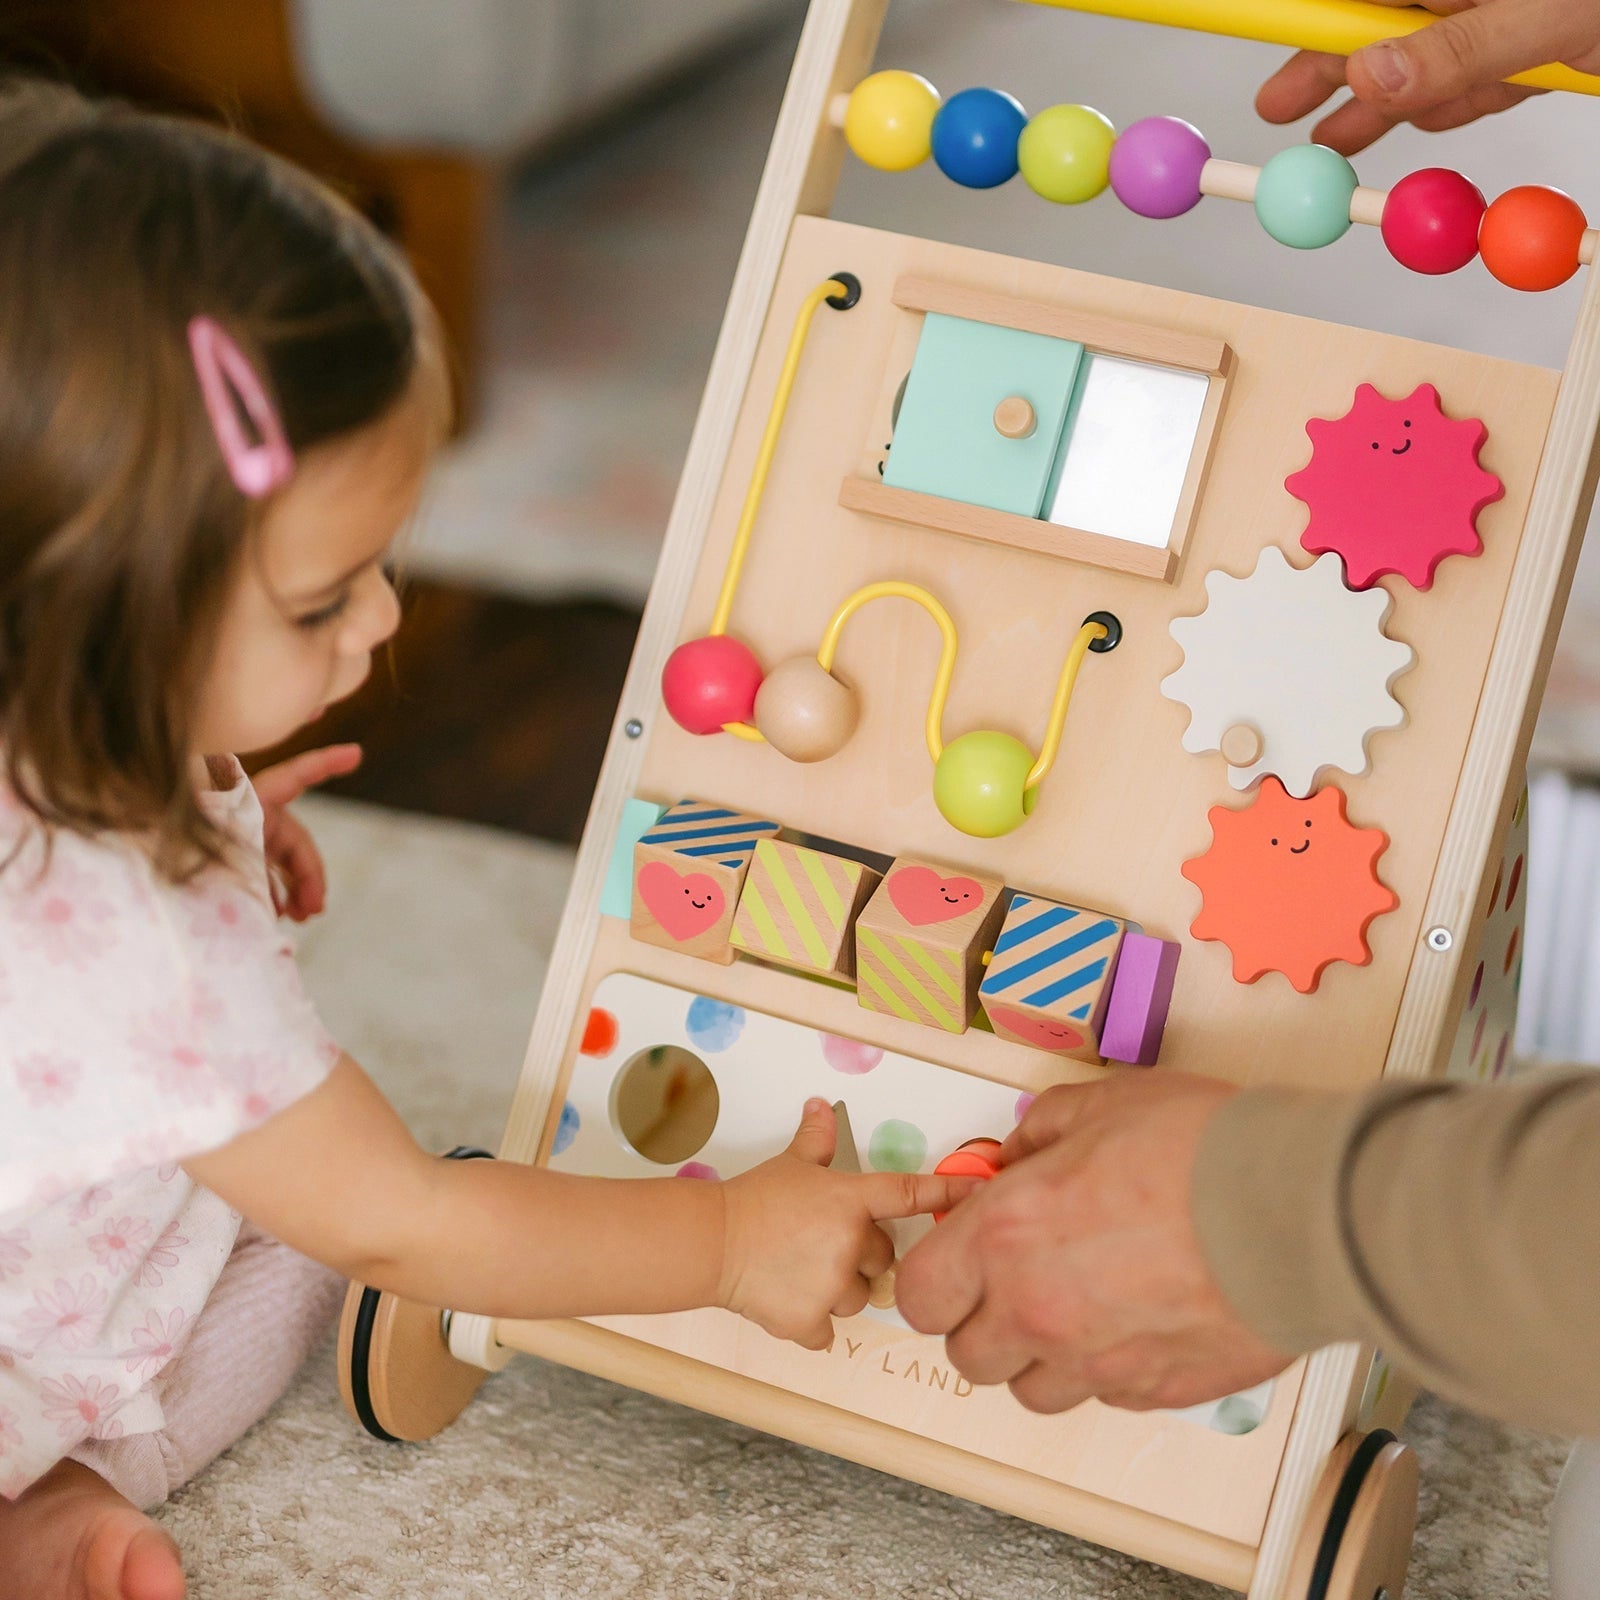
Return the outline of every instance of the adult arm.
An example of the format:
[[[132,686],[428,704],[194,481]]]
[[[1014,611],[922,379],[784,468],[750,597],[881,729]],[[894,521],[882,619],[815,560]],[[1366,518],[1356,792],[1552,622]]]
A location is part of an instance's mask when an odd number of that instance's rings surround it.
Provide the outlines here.
[[[1008,1382],[1025,1405],[1060,1411],[1091,1395],[1132,1408],[1193,1403],[1269,1377],[1291,1356],[1341,1339],[1369,1340],[1441,1393],[1507,1419],[1568,1433],[1600,1431],[1600,1364],[1587,1349],[1600,1301],[1600,1075],[1569,1069],[1494,1086],[1386,1085],[1356,1094],[1247,1090],[1173,1072],[1128,1073],[1042,1095],[1005,1149],[1011,1164],[936,1230],[899,1269],[900,1306],[915,1327],[947,1334],[952,1362],[978,1382]]]
[[[1591,1335],[1600,1322],[1600,1073],[1563,1068],[1488,1087],[1430,1083],[1387,1086],[1353,1098],[1263,1089],[1240,1095],[1221,1108],[1200,1143],[1193,1178],[1194,1219],[1202,1251],[1224,1296],[1262,1339],[1296,1353],[1347,1337],[1372,1342],[1429,1387],[1481,1412],[1559,1433],[1600,1432],[1600,1366]]]

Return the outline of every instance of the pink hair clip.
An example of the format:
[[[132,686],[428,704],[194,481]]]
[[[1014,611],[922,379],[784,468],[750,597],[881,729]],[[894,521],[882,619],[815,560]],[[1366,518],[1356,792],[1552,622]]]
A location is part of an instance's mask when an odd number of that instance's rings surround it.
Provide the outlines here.
[[[282,486],[294,472],[294,460],[278,414],[249,361],[221,326],[209,316],[194,316],[188,324],[188,338],[193,362],[216,440],[234,484],[247,498],[260,499]],[[258,442],[248,440],[241,419],[241,409],[256,431]]]

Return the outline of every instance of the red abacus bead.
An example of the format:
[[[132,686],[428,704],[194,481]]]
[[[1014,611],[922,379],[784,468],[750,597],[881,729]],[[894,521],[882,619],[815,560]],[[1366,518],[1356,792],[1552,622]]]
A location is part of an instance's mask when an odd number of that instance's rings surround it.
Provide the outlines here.
[[[1469,263],[1478,253],[1478,232],[1487,205],[1481,191],[1468,178],[1447,168],[1425,168],[1403,177],[1390,190],[1382,211],[1381,234],[1390,253],[1404,266],[1419,273],[1437,275],[1455,271]]]
[[[1513,288],[1530,291],[1553,289],[1568,279],[1578,270],[1580,249],[1587,224],[1581,207],[1563,191],[1543,186],[1528,185],[1510,189],[1488,205],[1479,230],[1479,247],[1486,266],[1497,279]]]
[[[688,732],[699,735],[717,733],[728,722],[748,722],[753,714],[755,698],[763,677],[759,662],[747,646],[722,634],[687,641],[672,652],[663,670],[661,687],[664,702],[671,717]]]

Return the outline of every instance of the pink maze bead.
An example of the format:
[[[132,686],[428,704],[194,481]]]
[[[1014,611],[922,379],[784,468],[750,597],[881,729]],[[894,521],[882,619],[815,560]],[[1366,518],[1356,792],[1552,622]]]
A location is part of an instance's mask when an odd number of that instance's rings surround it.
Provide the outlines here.
[[[1201,200],[1200,172],[1212,152],[1198,129],[1176,117],[1149,117],[1131,124],[1115,141],[1108,161],[1111,189],[1130,210],[1147,217],[1161,219],[1174,217],[1191,209]]]
[[[1380,232],[1389,251],[1403,266],[1422,274],[1437,275],[1456,271],[1478,255],[1478,232],[1487,204],[1481,191],[1462,174],[1443,168],[1426,168],[1403,177],[1391,189],[1384,204]]]
[[[747,646],[722,634],[688,640],[673,651],[663,670],[661,687],[664,703],[673,720],[690,733],[700,735],[720,732],[726,722],[749,722],[763,675],[758,661]]]

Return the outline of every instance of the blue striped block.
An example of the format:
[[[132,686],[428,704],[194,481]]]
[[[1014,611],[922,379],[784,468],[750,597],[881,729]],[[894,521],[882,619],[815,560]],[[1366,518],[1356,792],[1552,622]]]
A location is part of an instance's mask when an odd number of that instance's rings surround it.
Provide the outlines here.
[[[779,823],[703,802],[684,799],[668,809],[639,840],[641,844],[663,847],[683,856],[716,862],[734,869],[747,866],[759,839],[777,834]]]
[[[757,843],[778,833],[778,823],[705,802],[684,799],[670,808],[638,838],[632,852],[631,936],[689,955],[726,964],[735,960],[730,935],[747,872]]]
[[[1126,923],[1104,914],[1017,894],[1010,906],[979,990],[980,999],[997,1035],[1059,1054],[1098,1060],[1100,1038]]]

